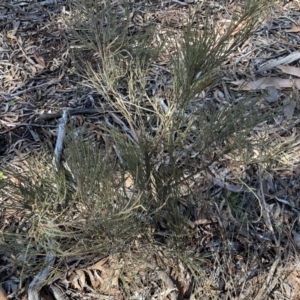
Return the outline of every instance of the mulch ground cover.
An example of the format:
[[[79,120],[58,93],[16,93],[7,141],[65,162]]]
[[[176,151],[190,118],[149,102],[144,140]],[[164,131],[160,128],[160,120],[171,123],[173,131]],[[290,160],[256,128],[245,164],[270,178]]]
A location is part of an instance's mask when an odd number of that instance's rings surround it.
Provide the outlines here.
[[[210,210],[210,219],[199,212],[191,225],[199,230],[197,245],[203,254],[212,253],[210,261],[202,264],[203,278],[202,288],[194,290],[191,277],[182,266],[165,266],[159,259],[146,266],[131,266],[139,276],[129,299],[256,299],[300,299],[300,269],[297,255],[300,245],[299,199],[300,177],[299,119],[300,114],[299,90],[296,77],[285,69],[269,66],[270,62],[289,57],[282,64],[298,68],[299,64],[300,24],[300,3],[296,1],[277,1],[267,15],[262,14],[253,36],[225,61],[220,69],[220,82],[206,89],[201,96],[209,106],[217,109],[248,93],[266,97],[266,107],[283,108],[264,128],[254,129],[255,134],[273,137],[274,141],[289,142],[289,149],[282,154],[282,161],[261,178],[254,164],[248,166],[245,172],[249,186],[255,187],[257,192],[264,195],[263,211],[268,211],[268,215],[261,216],[265,224],[258,220],[246,229],[235,214],[223,213],[223,195],[230,195],[232,202],[242,190],[242,209],[250,214],[258,206],[255,197],[238,182],[230,179],[230,156],[224,158],[224,163],[211,167],[211,177],[210,197],[220,200],[220,205]],[[74,121],[78,126],[85,125],[93,139],[98,139],[96,122],[102,117],[100,109],[106,102],[97,91],[80,85],[78,76],[71,71],[69,45],[74,39],[65,23],[65,19],[71,17],[72,11],[68,1],[61,0],[29,1],[2,0],[0,6],[0,166],[11,166],[20,170],[24,169],[26,160],[33,152],[54,149],[58,128],[58,120],[63,109],[69,108]],[[109,257],[96,259],[93,264],[69,266],[64,277],[51,282],[42,292],[43,299],[126,299],[118,279],[119,273],[112,276],[114,283],[113,289],[104,283],[116,268],[127,264],[121,256],[113,255]],[[132,26],[139,26],[151,20],[164,28],[180,29],[187,19],[190,10],[201,15],[208,7],[214,16],[215,26],[220,26],[236,6],[236,1],[141,1],[132,4]],[[0,242],[0,299],[27,299],[26,284],[18,282],[20,275],[13,265],[8,263],[7,253],[2,253]],[[272,78],[269,85],[254,91],[247,87],[238,91],[236,84],[244,80],[251,82],[267,77]],[[11,229],[15,218],[1,211],[0,216],[1,232]],[[232,246],[224,247],[224,239],[232,242]],[[286,78],[291,86],[284,86]],[[111,1],[117,6],[119,1]],[[258,216],[254,213],[253,220]]]

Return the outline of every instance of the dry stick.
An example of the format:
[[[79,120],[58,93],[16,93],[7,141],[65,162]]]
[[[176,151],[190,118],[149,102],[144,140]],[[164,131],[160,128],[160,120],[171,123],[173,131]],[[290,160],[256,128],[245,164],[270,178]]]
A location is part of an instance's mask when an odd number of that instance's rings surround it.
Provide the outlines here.
[[[279,246],[279,242],[276,237],[273,227],[273,226],[270,219],[269,212],[265,199],[264,193],[262,180],[261,176],[261,172],[259,169],[259,176],[260,188],[260,192],[258,196],[258,200],[259,200],[262,211],[263,218],[265,222],[268,229],[272,232],[274,240],[276,244],[276,246]]]
[[[75,109],[65,109],[68,113],[71,116],[81,114],[91,114],[104,113],[103,109],[97,108],[77,108]],[[0,123],[4,124],[5,126],[12,127],[28,126],[41,127],[56,127],[56,125],[45,125],[30,123],[26,123],[10,122],[2,120],[0,120]],[[44,121],[48,121],[54,119],[56,119],[62,117],[64,110],[61,111],[56,113],[50,113],[42,114],[37,117],[37,120]]]
[[[279,65],[284,64],[288,64],[296,60],[299,60],[300,58],[300,53],[298,52],[294,53],[293,53],[285,57],[279,59],[275,61],[272,61],[261,67],[257,70],[257,73],[260,73],[271,69]]]
[[[48,121],[54,119],[62,117],[64,111],[67,111],[70,116],[81,114],[89,114],[104,113],[104,111],[100,108],[78,108],[74,109],[65,109],[57,113],[49,114],[43,114],[38,117],[38,120]]]
[[[55,260],[55,255],[51,250],[47,250],[46,258],[45,259],[45,263],[46,267],[37,275],[34,278],[30,284],[28,290],[28,300],[40,300],[41,298],[40,294],[39,292],[48,276],[51,270],[51,268],[54,264]],[[54,249],[54,243],[52,240],[49,244],[50,249]]]
[[[133,144],[137,145],[138,143],[138,141],[136,141],[135,136],[131,130],[131,129],[127,127],[127,126],[116,114],[112,113],[108,114],[113,118],[115,122],[121,126],[122,126],[123,130],[127,133],[128,138],[132,141]],[[107,119],[106,124],[108,121]],[[113,125],[112,126],[113,128]]]
[[[51,266],[53,266],[55,261],[55,253],[46,249],[46,256],[45,261],[46,267],[39,274],[35,276],[32,282],[30,283],[28,291],[28,300],[40,300],[41,298],[39,291],[41,289],[51,270]],[[59,168],[60,159],[63,147],[63,142],[65,135],[66,128],[65,128],[68,121],[68,114],[67,110],[63,110],[62,117],[59,121],[58,137],[57,138],[54,154],[52,162],[54,167],[55,171],[58,172]],[[54,249],[54,242],[52,239],[49,243],[50,249]]]
[[[30,123],[13,122],[9,122],[2,120],[0,120],[0,124],[1,123],[6,126],[9,127],[14,127],[13,129],[18,127],[27,126],[38,127],[42,127],[47,128],[56,127],[56,125],[45,125]],[[7,131],[9,131],[8,129]]]
[[[65,293],[56,286],[55,287],[52,283],[49,287],[49,288],[53,294],[56,300],[66,300],[70,298],[64,295]]]
[[[277,284],[277,280],[270,285],[270,282],[273,277],[279,263],[281,259],[279,258],[281,257],[277,257],[272,266],[270,269],[269,273],[263,285],[254,299],[255,300],[266,299],[267,294],[271,292],[271,291],[274,287],[275,284]]]
[[[66,128],[65,128],[68,121],[68,111],[66,110],[64,110],[62,114],[62,118],[59,121],[58,135],[55,148],[54,155],[52,162],[54,166],[56,171],[58,171],[58,167],[62,151],[63,147],[63,142],[65,135]]]
[[[12,94],[0,91],[0,95],[3,95],[5,97],[9,97],[9,98],[5,100],[8,100],[17,96],[19,96],[31,90],[36,89],[47,86],[58,83],[58,80],[56,79],[52,80],[51,80],[48,82],[38,85],[27,88],[18,92],[12,93]]]
[[[117,145],[114,145],[112,146],[122,166],[123,165],[124,167],[125,163],[120,153],[120,152],[116,146]]]

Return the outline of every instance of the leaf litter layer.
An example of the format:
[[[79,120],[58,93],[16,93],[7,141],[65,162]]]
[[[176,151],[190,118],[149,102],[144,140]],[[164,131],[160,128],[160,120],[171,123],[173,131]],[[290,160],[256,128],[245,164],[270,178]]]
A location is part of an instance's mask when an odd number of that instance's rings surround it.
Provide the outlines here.
[[[42,291],[58,298],[60,287],[67,291],[69,298],[79,299],[110,295],[116,298],[213,298],[217,299],[248,298],[255,299],[297,297],[297,254],[298,215],[297,189],[298,183],[297,90],[276,93],[272,90],[249,93],[234,89],[230,82],[239,79],[256,79],[255,71],[261,63],[272,59],[274,43],[268,30],[289,45],[288,49],[275,50],[284,55],[284,51],[296,51],[293,46],[297,37],[290,33],[282,35],[278,30],[282,24],[281,14],[294,18],[292,4],[280,11],[274,3],[267,18],[261,17],[253,35],[238,45],[234,52],[226,52],[232,44],[226,41],[216,48],[214,40],[239,36],[244,23],[230,29],[230,22],[238,8],[225,3],[204,2],[185,5],[181,2],[161,3],[139,1],[126,7],[117,0],[95,11],[95,1],[76,2],[84,5],[77,14],[76,8],[63,1],[45,1],[30,5],[25,2],[17,6],[8,2],[0,6],[4,13],[2,42],[2,75],[1,110],[3,175],[1,260],[4,266],[0,271],[4,289],[17,297],[28,292],[18,287],[31,283],[29,292],[34,293],[33,276],[45,269],[45,255],[51,268]],[[51,153],[57,136],[57,114],[69,106],[71,118],[61,168],[57,173],[48,156],[40,153]],[[72,32],[68,19],[79,17]],[[216,29],[210,36],[206,35],[212,27]],[[98,22],[97,13],[104,13]]]

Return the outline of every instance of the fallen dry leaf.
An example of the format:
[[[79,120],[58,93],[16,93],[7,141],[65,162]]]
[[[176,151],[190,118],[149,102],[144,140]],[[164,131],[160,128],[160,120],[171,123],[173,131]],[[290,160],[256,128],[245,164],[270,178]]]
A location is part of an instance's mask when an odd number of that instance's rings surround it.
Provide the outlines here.
[[[282,90],[280,89],[290,88],[294,87],[300,90],[300,79],[296,79],[292,80],[288,79],[284,79],[276,77],[265,77],[259,79],[255,81],[247,82],[245,80],[241,80],[230,82],[235,85],[239,85],[241,90],[248,90],[265,89],[268,87],[273,86],[277,89]]]
[[[300,26],[297,26],[293,24],[291,28],[290,29],[286,29],[285,32],[292,32],[290,33],[300,32]]]
[[[296,106],[296,102],[295,101],[291,101],[288,99],[286,100],[285,100],[283,104],[284,104],[284,115],[288,120],[293,118],[291,117],[293,117]]]
[[[111,296],[115,296],[119,294],[120,293],[119,288],[119,270],[117,270],[113,273],[115,274],[107,274],[107,275],[103,281],[103,283],[99,288],[99,289],[101,292],[109,294]]]
[[[102,259],[93,265],[87,268],[88,269],[90,269],[94,270],[94,269],[98,270],[102,272],[105,272],[107,268],[108,267],[103,266],[108,262],[109,258],[110,257],[106,257]]]
[[[77,275],[73,274],[70,277],[71,285],[72,283],[73,287],[79,290],[82,290],[84,287],[86,281],[84,272],[81,270],[76,270],[75,272],[76,274]]]
[[[8,299],[4,290],[1,286],[0,284],[0,300],[8,300]]]
[[[297,275],[298,275],[297,272],[293,271],[293,272],[289,274],[287,278],[287,282],[293,287],[294,291],[292,295],[292,299],[299,299],[300,293],[300,281]]]
[[[83,270],[77,270],[75,271],[79,277],[78,280],[79,278],[79,282],[82,288],[83,289],[86,282],[86,279],[85,274]]]
[[[280,96],[275,87],[274,86],[271,86],[267,87],[267,95],[265,96],[265,100],[270,103],[275,102],[278,100],[279,100]]]
[[[89,277],[91,284],[93,288],[93,289],[97,289],[102,283],[103,285],[103,279],[99,276],[96,277],[97,273],[94,273],[90,270],[86,270],[87,273]]]
[[[276,67],[282,70],[281,71],[287,74],[293,75],[299,77],[300,77],[300,68],[289,66],[280,65]]]
[[[294,241],[297,247],[300,248],[300,234],[298,233],[294,230],[292,230],[292,234],[293,234]]]
[[[14,30],[9,30],[11,31],[7,31],[7,37],[10,39],[17,40],[17,38],[16,38]]]
[[[128,188],[132,187],[134,183],[134,179],[130,173],[128,172],[126,172],[125,176],[125,180],[124,184],[126,188]]]
[[[272,61],[267,63],[260,67],[257,71],[257,73],[260,73],[271,69],[279,65],[286,64],[288,64],[292,62],[300,59],[300,52],[295,52],[285,57],[280,58],[276,60],[272,60]]]

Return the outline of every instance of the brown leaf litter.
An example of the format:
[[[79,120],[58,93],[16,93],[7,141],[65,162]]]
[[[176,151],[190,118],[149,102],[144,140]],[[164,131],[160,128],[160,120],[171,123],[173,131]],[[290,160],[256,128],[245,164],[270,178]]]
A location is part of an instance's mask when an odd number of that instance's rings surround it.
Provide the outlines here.
[[[236,160],[229,154],[224,156],[223,161],[209,166],[210,172],[206,174],[202,172],[187,181],[190,187],[199,190],[199,197],[210,200],[199,203],[192,208],[193,220],[189,223],[195,234],[189,242],[191,255],[211,254],[208,259],[199,260],[199,273],[203,274],[199,289],[193,289],[193,279],[187,270],[171,261],[164,261],[164,254],[145,258],[143,264],[136,264],[127,257],[116,255],[100,258],[92,264],[85,265],[79,257],[74,263],[66,262],[66,270],[42,291],[45,299],[95,299],[100,295],[105,299],[124,299],[126,286],[132,294],[130,299],[141,299],[147,295],[153,299],[182,299],[184,295],[190,299],[204,299],[209,292],[217,299],[300,299],[299,263],[296,254],[299,249],[299,207],[300,175],[299,162],[300,154],[298,137],[299,133],[299,104],[290,99],[297,99],[300,87],[299,54],[299,26],[297,22],[300,7],[295,3],[291,3],[275,6],[267,18],[262,17],[254,36],[237,50],[219,70],[222,78],[218,84],[204,90],[198,99],[210,102],[216,109],[235,101],[233,84],[241,85],[239,92],[261,93],[261,89],[267,89],[265,108],[282,105],[286,108],[279,114],[274,116],[274,122],[254,129],[256,136],[269,135],[283,144],[293,142],[282,155],[283,163],[263,174],[257,170],[255,164],[244,167],[232,163]],[[78,87],[76,76],[64,70],[69,62],[67,40],[72,39],[62,19],[70,13],[67,0],[28,1],[3,0],[0,4],[0,156],[2,165],[8,163],[22,171],[26,166],[26,159],[32,152],[41,150],[41,142],[53,148],[57,132],[57,120],[63,108],[68,107],[79,125],[85,124],[90,136],[105,148],[108,142],[99,125],[99,119],[103,118],[103,111],[112,112],[97,92],[86,88]],[[222,34],[225,11],[224,1],[167,1],[140,1],[136,1],[132,15],[132,26],[142,26],[148,22],[158,22],[162,28],[170,28],[177,32],[187,21],[187,8],[201,14],[203,6],[209,6],[213,13],[219,17],[218,25]],[[20,272],[10,264],[12,258],[1,254],[0,281],[5,278],[0,291],[0,299],[27,299],[27,293],[20,281]],[[18,223],[25,229],[26,220],[22,216],[22,212],[6,211],[0,214],[1,230],[12,231]],[[161,72],[161,83],[170,84],[165,60],[157,64],[157,73]],[[242,213],[247,214],[250,226],[246,229],[241,218]],[[199,155],[196,149],[190,165],[195,165]],[[182,207],[185,203],[185,187],[182,186]],[[233,1],[226,7],[229,11],[237,4]],[[211,186],[206,185],[207,178],[211,179]],[[235,178],[243,178],[248,186]],[[120,124],[121,120],[114,118],[113,122]],[[237,200],[241,208],[236,206]]]

